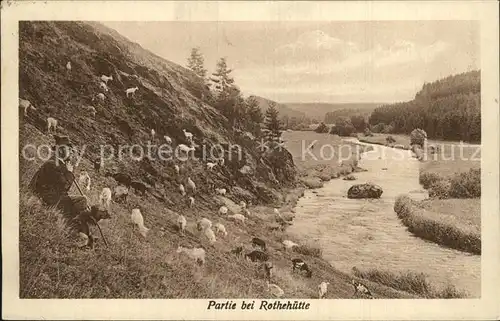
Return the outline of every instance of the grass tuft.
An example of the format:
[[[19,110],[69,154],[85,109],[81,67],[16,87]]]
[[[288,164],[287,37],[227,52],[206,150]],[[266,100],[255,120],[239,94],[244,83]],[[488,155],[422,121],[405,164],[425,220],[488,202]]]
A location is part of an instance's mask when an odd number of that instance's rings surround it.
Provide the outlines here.
[[[412,271],[402,272],[398,274],[383,270],[371,269],[363,271],[353,267],[353,274],[357,277],[391,287],[403,291],[421,296],[425,298],[436,299],[463,298],[467,296],[467,293],[458,290],[452,285],[447,285],[445,288],[439,289],[432,286],[427,279],[427,276],[423,273],[417,273]]]

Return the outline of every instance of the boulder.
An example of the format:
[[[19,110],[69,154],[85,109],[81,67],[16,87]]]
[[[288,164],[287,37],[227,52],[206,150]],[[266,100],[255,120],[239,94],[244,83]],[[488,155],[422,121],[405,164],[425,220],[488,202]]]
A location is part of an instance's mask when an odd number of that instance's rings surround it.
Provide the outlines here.
[[[354,185],[350,188],[349,189],[347,193],[347,197],[350,199],[374,198],[380,198],[381,194],[382,196],[383,191],[381,187],[377,185],[368,183],[364,183],[366,184],[358,184]]]

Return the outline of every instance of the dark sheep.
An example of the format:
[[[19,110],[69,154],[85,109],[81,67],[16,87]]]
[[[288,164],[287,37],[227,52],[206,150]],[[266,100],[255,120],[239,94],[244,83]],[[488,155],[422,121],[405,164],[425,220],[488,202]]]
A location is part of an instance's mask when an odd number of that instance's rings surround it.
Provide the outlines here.
[[[94,170],[98,172],[99,172],[101,167],[101,163],[100,159],[97,159],[93,161]]]
[[[114,178],[118,183],[123,185],[126,187],[130,187],[132,182],[132,179],[130,175],[122,173],[115,173],[113,174],[108,172],[106,175],[106,176],[110,176]]]
[[[263,262],[268,261],[269,257],[266,253],[265,253],[261,251],[255,250],[245,255],[246,260],[247,259],[250,259],[252,262],[259,261]]]
[[[306,276],[310,278],[311,276],[312,278],[312,272],[308,266],[303,260],[299,258],[294,258],[296,259],[292,259],[292,274],[297,268],[299,271],[306,271]]]
[[[252,237],[252,245],[257,246],[259,246],[264,251],[266,251],[266,245],[265,241],[259,238],[254,237],[253,239]]]
[[[132,181],[130,184],[130,188],[131,186],[136,192],[140,192],[143,196],[146,193],[147,189],[146,185],[144,183],[136,181]]]

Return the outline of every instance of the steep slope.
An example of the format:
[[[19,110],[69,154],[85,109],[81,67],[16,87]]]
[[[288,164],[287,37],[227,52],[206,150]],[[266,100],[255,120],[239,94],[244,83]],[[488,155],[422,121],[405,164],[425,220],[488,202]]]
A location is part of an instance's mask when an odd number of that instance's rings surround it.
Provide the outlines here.
[[[293,204],[293,195],[285,195],[295,184],[295,169],[291,155],[285,150],[274,150],[261,153],[245,134],[234,130],[220,113],[200,98],[210,96],[199,79],[190,72],[147,51],[111,30],[96,23],[64,22],[21,22],[20,26],[19,57],[20,97],[31,101],[36,108],[25,117],[20,113],[20,149],[29,144],[39,145],[53,143],[52,136],[46,134],[46,119],[49,115],[59,120],[59,133],[68,134],[84,156],[74,173],[86,170],[91,174],[92,189],[86,194],[94,205],[103,187],[115,187],[117,182],[103,175],[105,171],[129,173],[134,179],[145,182],[150,190],[144,195],[131,193],[125,203],[113,203],[110,220],[101,225],[110,246],[106,248],[100,239],[93,251],[73,248],[57,211],[44,207],[27,189],[27,184],[43,160],[38,158],[30,160],[20,157],[20,298],[154,298],[269,297],[259,265],[248,262],[229,253],[236,245],[243,245],[249,253],[252,236],[266,240],[271,260],[275,266],[273,281],[284,289],[287,297],[316,297],[318,283],[327,278],[333,285],[331,297],[346,298],[352,295],[350,277],[337,271],[321,258],[283,251],[279,243],[287,233],[269,229],[276,224],[270,207],[254,205],[281,206],[286,201],[285,214]],[[115,149],[114,159],[105,162],[101,172],[95,172],[90,162],[100,157],[100,147],[105,144],[115,148],[127,146],[123,151],[126,155],[134,144],[140,148],[147,147],[152,127],[156,132],[157,139],[169,134],[175,146],[186,141],[182,129],[192,132],[198,147],[195,154],[198,158],[185,161],[126,157],[119,159]],[[224,224],[229,234],[211,246],[196,229],[195,222],[202,217]],[[211,171],[206,170],[202,146],[225,146],[226,165]],[[246,224],[239,224],[216,213],[223,203],[235,214],[242,210],[236,204],[243,200],[253,203]],[[179,245],[204,247],[207,252],[207,264],[201,268],[176,250]],[[316,273],[311,279],[290,275],[290,261],[291,257],[304,257]],[[139,208],[150,231],[144,240],[130,223],[130,213],[133,208]],[[192,177],[197,186],[193,207],[189,207],[187,196],[182,197],[178,189],[180,183],[186,184],[187,177]],[[104,101],[92,99],[100,91],[98,77],[103,74],[113,77]],[[380,297],[403,297],[408,296],[385,287],[373,285],[373,292]],[[188,223],[186,235],[181,237],[176,228],[176,217],[180,213],[186,216]],[[226,187],[229,191],[227,197],[215,196],[214,187]],[[94,120],[84,108],[86,104],[98,109]],[[124,90],[135,86],[139,88],[133,97],[127,98]],[[241,174],[240,169],[245,165],[251,168],[250,174]],[[232,149],[230,145],[241,146],[241,157]],[[182,167],[179,176],[174,169],[174,163]],[[72,67],[70,71],[65,68],[69,60]],[[74,186],[70,192],[78,194]]]

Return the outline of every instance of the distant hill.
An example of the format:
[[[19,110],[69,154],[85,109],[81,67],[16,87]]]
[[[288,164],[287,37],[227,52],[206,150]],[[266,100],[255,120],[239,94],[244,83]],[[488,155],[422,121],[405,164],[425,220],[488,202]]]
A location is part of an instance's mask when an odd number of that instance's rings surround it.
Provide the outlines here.
[[[302,111],[295,110],[284,104],[275,102],[281,118],[287,116],[290,118],[294,117],[299,118],[304,118],[306,117],[306,113]],[[274,101],[269,99],[254,95],[259,103],[259,105],[263,113],[265,113],[265,112],[269,106],[269,104]]]
[[[347,109],[357,110],[358,113],[365,111],[370,113],[376,108],[384,104],[385,103],[296,103],[290,102],[292,103],[283,103],[288,107],[293,110],[302,112],[312,119],[315,119],[320,121],[324,121],[325,115],[330,112],[334,112],[340,110]]]
[[[448,140],[462,140],[472,142],[481,142],[481,76],[480,71],[471,71],[460,74],[449,76],[431,83],[426,83],[411,101],[382,106],[374,110],[370,118],[370,125],[384,124],[392,126],[391,132],[409,134],[414,128],[420,128],[425,130],[429,138]]]
[[[352,116],[359,115],[363,116],[367,121],[373,111],[373,109],[365,109],[361,108],[357,109],[345,108],[347,109],[341,109],[326,113],[323,122],[327,124],[331,123],[335,123],[336,119],[340,117],[346,117],[350,118]]]

